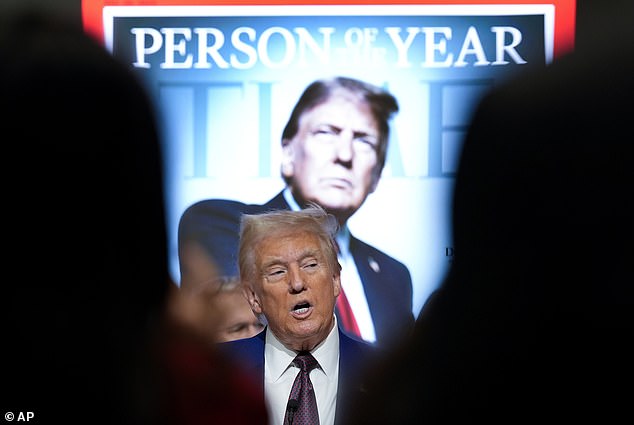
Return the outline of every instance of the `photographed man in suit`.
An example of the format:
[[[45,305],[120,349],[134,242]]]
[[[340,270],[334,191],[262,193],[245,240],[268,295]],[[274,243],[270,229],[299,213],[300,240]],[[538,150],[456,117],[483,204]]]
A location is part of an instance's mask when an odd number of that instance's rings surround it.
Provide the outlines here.
[[[254,313],[267,323],[265,330],[253,337],[219,344],[220,349],[226,352],[262,383],[271,424],[279,425],[293,423],[291,416],[295,414],[296,423],[303,414],[304,395],[296,387],[295,381],[300,371],[297,357],[309,354],[316,367],[309,373],[311,393],[305,396],[315,397],[318,419],[314,418],[309,422],[324,425],[342,423],[348,398],[361,390],[364,367],[373,361],[377,348],[367,343],[350,338],[338,329],[334,308],[341,289],[340,272],[334,238],[337,226],[336,219],[319,207],[315,206],[299,211],[280,210],[243,216],[239,249],[239,271],[247,299]]]
[[[186,279],[191,270],[183,266],[183,249],[190,243],[197,243],[213,254],[219,250],[236,253],[240,214],[277,210],[299,210],[313,201],[337,218],[339,228],[337,236],[339,261],[342,266],[343,295],[339,299],[336,311],[340,324],[347,334],[377,345],[387,346],[409,333],[414,323],[411,274],[404,264],[352,235],[347,225],[348,221],[376,188],[385,164],[389,135],[389,121],[398,110],[398,104],[394,96],[382,89],[362,81],[344,77],[318,80],[308,86],[298,100],[283,131],[281,174],[287,187],[264,205],[247,205],[233,200],[203,200],[189,207],[183,214],[179,227],[179,251],[182,277]],[[347,321],[342,304],[346,298],[352,310]],[[222,264],[220,268],[229,269],[236,266]]]

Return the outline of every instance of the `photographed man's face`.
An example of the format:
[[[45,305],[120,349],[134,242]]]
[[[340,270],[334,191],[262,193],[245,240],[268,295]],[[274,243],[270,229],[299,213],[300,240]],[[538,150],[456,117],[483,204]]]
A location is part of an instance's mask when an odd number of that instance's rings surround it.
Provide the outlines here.
[[[340,291],[339,275],[330,268],[316,236],[308,232],[271,235],[257,244],[255,262],[257,273],[253,283],[247,291],[247,297],[254,311],[265,315],[270,329],[284,345],[295,350],[309,350],[325,339],[334,326],[334,311],[335,301]]]
[[[251,309],[242,291],[238,289],[224,292],[220,292],[215,295],[214,301],[214,305],[218,311],[218,317],[216,331],[216,341],[223,342],[246,338],[253,336],[262,331],[264,326],[255,315]]]
[[[379,130],[368,107],[345,93],[340,93],[305,113],[300,119],[298,133],[283,147],[283,162],[282,171],[286,177],[292,178],[292,189],[294,194],[302,200],[315,202],[330,212],[342,212],[348,217],[358,210],[369,194],[374,191],[378,182],[377,163],[377,149],[379,142]]]

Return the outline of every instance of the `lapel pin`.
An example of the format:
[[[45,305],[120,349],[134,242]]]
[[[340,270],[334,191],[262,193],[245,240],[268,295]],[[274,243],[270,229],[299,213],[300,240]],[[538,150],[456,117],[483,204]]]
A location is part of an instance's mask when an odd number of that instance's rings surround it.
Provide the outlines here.
[[[380,267],[379,265],[372,257],[368,257],[368,261],[369,265],[371,268],[375,273],[379,273],[380,271]]]

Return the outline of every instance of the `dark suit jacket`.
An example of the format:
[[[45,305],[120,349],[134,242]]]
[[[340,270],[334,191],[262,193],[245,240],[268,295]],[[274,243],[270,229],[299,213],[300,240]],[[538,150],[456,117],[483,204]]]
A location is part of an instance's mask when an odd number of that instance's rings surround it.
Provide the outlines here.
[[[404,336],[409,334],[414,325],[414,316],[412,312],[412,294],[413,290],[410,272],[404,264],[351,235],[350,251],[355,261],[370,309],[376,331],[377,345],[387,347]],[[264,205],[248,204],[230,200],[203,200],[192,205],[184,213],[179,224],[179,251],[187,240],[197,240],[210,254],[226,275],[237,275],[237,255],[239,236],[239,222],[241,214],[247,213],[251,214],[280,209],[290,209],[281,192]],[[180,264],[182,274],[184,265]]]
[[[340,358],[339,363],[339,380],[337,398],[337,411],[335,417],[335,425],[346,425],[345,417],[350,414],[345,409],[350,406],[351,400],[356,400],[365,389],[364,380],[369,374],[365,372],[379,360],[379,349],[371,345],[348,337],[339,329]],[[264,395],[264,357],[266,333],[266,329],[254,337],[233,341],[218,344],[219,350],[237,362],[250,375],[257,377],[256,381],[263,386],[257,390]]]

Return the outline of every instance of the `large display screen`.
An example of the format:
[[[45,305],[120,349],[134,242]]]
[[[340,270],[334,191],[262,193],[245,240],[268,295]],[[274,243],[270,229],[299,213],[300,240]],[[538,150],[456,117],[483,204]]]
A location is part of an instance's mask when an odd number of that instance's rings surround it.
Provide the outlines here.
[[[408,266],[413,281],[413,311],[416,316],[429,295],[441,281],[454,255],[450,222],[451,193],[461,145],[473,111],[480,98],[495,85],[532,67],[542,67],[574,47],[575,1],[403,1],[396,3],[376,1],[349,1],[343,4],[327,1],[300,2],[280,1],[83,1],[83,17],[85,29],[101,39],[108,49],[138,73],[156,102],[163,129],[167,217],[171,271],[174,282],[180,282],[177,237],[179,219],[187,207],[202,199],[227,199],[250,203],[264,203],[285,188],[280,173],[282,132],[293,106],[306,86],[314,80],[332,76],[348,76],[373,83],[388,90],[398,99],[399,111],[392,121],[386,164],[377,188],[348,222],[351,233]]]

